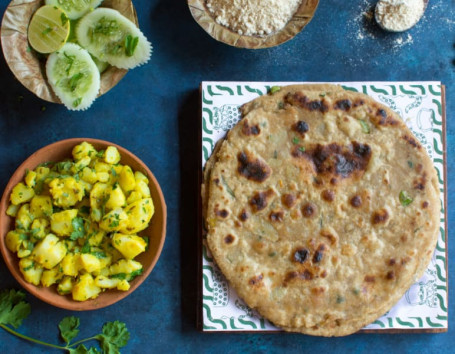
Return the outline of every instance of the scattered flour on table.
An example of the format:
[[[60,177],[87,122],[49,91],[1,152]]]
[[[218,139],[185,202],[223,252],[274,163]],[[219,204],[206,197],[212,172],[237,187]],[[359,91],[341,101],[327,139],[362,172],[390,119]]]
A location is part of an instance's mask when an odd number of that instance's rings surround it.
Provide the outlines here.
[[[380,0],[376,6],[376,20],[386,29],[392,31],[403,31],[407,30],[413,26],[419,21],[423,14],[425,9],[425,5],[423,0]]]
[[[208,9],[214,17],[217,23],[229,28],[233,31],[241,35],[267,35],[282,29],[290,20],[301,4],[303,0],[207,0],[206,5]]]
[[[385,32],[379,29],[378,25],[376,24],[374,11],[375,9],[375,2],[371,0],[362,0],[357,6],[357,16],[348,21],[347,26],[349,32],[353,33],[353,38],[355,42],[355,45],[362,45],[363,41],[372,40],[378,41],[383,37]],[[397,37],[393,39],[389,37],[391,41],[388,41],[389,45],[387,47],[395,52],[399,50],[403,47],[413,43],[413,37],[409,33],[403,34],[395,33],[397,34],[390,34]]]

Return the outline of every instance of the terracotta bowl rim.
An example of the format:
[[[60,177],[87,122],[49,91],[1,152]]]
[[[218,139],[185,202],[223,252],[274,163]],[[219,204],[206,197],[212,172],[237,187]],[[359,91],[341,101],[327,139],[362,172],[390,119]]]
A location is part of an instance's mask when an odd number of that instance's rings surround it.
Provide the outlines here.
[[[126,149],[119,145],[105,140],[90,138],[71,138],[60,140],[45,146],[37,150],[21,163],[12,175],[5,188],[0,203],[0,246],[0,250],[6,265],[13,276],[25,290],[39,299],[53,306],[69,310],[78,311],[94,310],[103,308],[111,305],[123,299],[129,295],[144,282],[155,266],[161,254],[166,236],[167,213],[167,209],[163,194],[160,186],[154,175],[143,161]],[[149,186],[154,187],[159,199],[153,198],[155,209],[155,217],[159,205],[162,213],[162,220],[159,221],[162,225],[159,243],[155,253],[149,266],[145,268],[142,274],[134,279],[131,283],[131,288],[127,291],[120,291],[112,289],[107,290],[106,293],[111,292],[116,292],[117,296],[110,296],[107,300],[103,298],[104,292],[94,299],[81,302],[75,301],[68,295],[64,296],[60,295],[53,289],[56,293],[50,297],[43,292],[44,287],[34,285],[25,281],[21,273],[15,267],[14,262],[18,262],[17,256],[10,251],[6,246],[5,241],[6,234],[10,229],[3,231],[5,220],[10,218],[6,213],[6,209],[9,204],[9,199],[12,189],[18,182],[22,180],[27,166],[31,160],[35,159],[42,154],[55,149],[64,149],[72,147],[83,141],[86,141],[98,147],[103,146],[114,146],[119,150],[121,157],[127,156],[138,164],[147,174],[149,181]],[[36,166],[40,163],[46,162],[45,157],[41,161],[37,161]]]

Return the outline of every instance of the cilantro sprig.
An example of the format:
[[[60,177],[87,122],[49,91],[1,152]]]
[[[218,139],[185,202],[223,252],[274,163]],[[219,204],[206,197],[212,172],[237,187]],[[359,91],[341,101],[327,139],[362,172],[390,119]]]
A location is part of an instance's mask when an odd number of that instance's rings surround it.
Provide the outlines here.
[[[120,348],[125,346],[128,342],[130,335],[125,323],[119,321],[109,322],[105,323],[102,328],[102,332],[91,337],[72,342],[76,338],[79,333],[80,319],[74,316],[64,317],[58,326],[62,339],[66,344],[65,346],[48,343],[22,334],[16,331],[23,321],[31,312],[31,305],[25,301],[25,292],[12,290],[0,290],[0,327],[11,334],[28,341],[45,346],[66,351],[71,354],[99,354],[103,353],[110,354],[120,354]],[[101,351],[95,347],[87,348],[84,343],[94,340],[98,341]]]

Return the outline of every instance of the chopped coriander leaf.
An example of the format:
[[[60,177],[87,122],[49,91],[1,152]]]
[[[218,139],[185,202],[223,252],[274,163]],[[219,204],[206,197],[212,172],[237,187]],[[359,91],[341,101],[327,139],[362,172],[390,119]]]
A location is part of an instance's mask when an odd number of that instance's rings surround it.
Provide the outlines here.
[[[127,273],[117,273],[119,274],[114,274],[110,276],[112,279],[116,279],[125,280],[127,275],[125,274]]]
[[[297,149],[300,150],[298,151],[305,152],[306,148],[305,150],[305,147],[301,146]]]
[[[299,138],[295,137],[294,137],[292,141],[293,141],[294,144],[298,144],[300,142]]]
[[[413,202],[413,200],[411,196],[406,191],[402,190],[401,192],[400,190],[399,198],[400,202],[403,206],[407,206]]]
[[[371,133],[370,132],[370,127],[365,121],[361,120],[359,120],[359,122],[362,128],[362,131],[367,134]]]
[[[131,280],[140,275],[143,273],[143,268],[141,268],[139,269],[134,271],[130,273],[129,280]]]
[[[222,177],[221,176],[222,182],[226,189],[229,194],[235,199],[236,197],[234,192],[227,183],[223,176]]]
[[[88,241],[88,239],[84,244],[82,248],[81,249],[81,253],[91,253],[91,247]]]
[[[279,86],[272,86],[269,91],[270,94],[273,94],[281,90],[281,87]]]
[[[131,35],[127,35],[125,39],[125,54],[128,56],[133,56],[134,54],[134,52],[138,44],[139,39],[138,37],[134,37],[134,39]]]
[[[101,158],[103,157],[105,151],[104,150],[100,150],[100,151],[96,153],[96,157]]]
[[[72,224],[73,230],[70,236],[71,241],[72,240],[75,240],[79,238],[82,238],[85,234],[84,224],[84,220],[80,217],[77,217],[72,220]]]

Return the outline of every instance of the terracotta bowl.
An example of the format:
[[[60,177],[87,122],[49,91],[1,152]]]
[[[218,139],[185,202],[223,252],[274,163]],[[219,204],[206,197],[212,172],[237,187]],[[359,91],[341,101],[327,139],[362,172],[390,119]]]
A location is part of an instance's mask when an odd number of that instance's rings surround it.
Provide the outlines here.
[[[38,150],[22,163],[12,176],[5,189],[0,204],[0,249],[6,264],[14,277],[27,291],[43,301],[60,308],[79,311],[99,309],[115,303],[131,294],[147,277],[154,267],[160,255],[164,243],[166,230],[166,206],[160,186],[152,173],[142,161],[130,152],[115,144],[101,140],[86,138],[74,138],[56,142]],[[47,287],[36,286],[25,281],[18,267],[19,258],[7,248],[5,241],[7,232],[14,229],[14,219],[5,214],[9,203],[11,191],[16,184],[24,179],[26,169],[31,170],[37,167],[40,163],[52,161],[60,161],[66,158],[70,158],[73,147],[85,140],[92,144],[97,150],[104,149],[109,145],[117,147],[121,155],[121,163],[131,166],[134,171],[139,171],[148,176],[151,195],[156,209],[148,228],[139,234],[149,237],[149,249],[134,259],[142,263],[144,271],[131,282],[131,286],[128,291],[108,290],[102,293],[95,299],[80,302],[72,300],[71,295],[62,296],[57,293],[55,286]]]
[[[44,6],[44,0],[12,0],[8,6],[3,17],[1,27],[1,43],[4,56],[9,67],[17,79],[30,91],[40,98],[49,102],[57,103],[61,103],[59,99],[54,93],[47,80],[45,69],[45,65],[47,57],[34,51],[29,45],[27,32],[29,23],[33,15],[39,7]],[[127,70],[109,66],[101,75],[101,80],[99,96],[103,95],[116,85],[126,74]],[[136,12],[131,0],[104,0],[100,6],[115,9],[138,26],[138,21]]]
[[[193,17],[196,21],[210,36],[219,41],[235,47],[253,49],[258,49],[271,47],[279,45],[295,37],[311,20],[318,6],[319,0],[303,0],[298,10],[284,28],[277,32],[264,36],[253,36],[241,35],[232,31],[228,28],[217,23],[206,6],[206,0],[187,0],[190,11]]]

